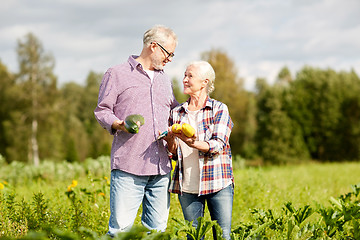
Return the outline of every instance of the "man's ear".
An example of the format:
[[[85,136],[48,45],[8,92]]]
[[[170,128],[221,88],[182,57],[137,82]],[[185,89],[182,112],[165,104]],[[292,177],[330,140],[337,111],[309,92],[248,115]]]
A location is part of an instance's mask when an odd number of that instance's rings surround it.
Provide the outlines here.
[[[152,52],[154,52],[156,47],[157,47],[156,44],[156,42],[151,42],[149,46],[149,48],[150,48]]]

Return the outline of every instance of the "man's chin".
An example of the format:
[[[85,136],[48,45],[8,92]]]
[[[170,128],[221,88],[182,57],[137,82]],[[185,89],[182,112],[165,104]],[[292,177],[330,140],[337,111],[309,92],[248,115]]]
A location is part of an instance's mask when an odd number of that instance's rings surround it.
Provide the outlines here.
[[[159,71],[163,70],[164,66],[154,66],[154,69]]]

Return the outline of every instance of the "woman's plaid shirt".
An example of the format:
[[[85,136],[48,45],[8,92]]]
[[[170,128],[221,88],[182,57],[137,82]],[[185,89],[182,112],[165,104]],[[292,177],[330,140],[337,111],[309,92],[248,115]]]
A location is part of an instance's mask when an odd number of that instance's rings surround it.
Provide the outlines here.
[[[231,150],[229,142],[230,135],[233,125],[232,121],[229,114],[228,107],[223,103],[208,97],[206,101],[205,107],[201,109],[198,115],[198,125],[197,134],[200,141],[205,141],[209,144],[210,150],[206,153],[199,151],[200,182],[199,187],[199,195],[214,193],[226,187],[230,184],[234,182],[232,164],[232,159]],[[182,173],[182,155],[180,147],[177,148],[178,161],[175,168],[170,186],[169,191],[173,193],[181,193]],[[174,108],[171,112],[169,122],[170,126],[176,123],[181,124],[188,121],[188,101]]]

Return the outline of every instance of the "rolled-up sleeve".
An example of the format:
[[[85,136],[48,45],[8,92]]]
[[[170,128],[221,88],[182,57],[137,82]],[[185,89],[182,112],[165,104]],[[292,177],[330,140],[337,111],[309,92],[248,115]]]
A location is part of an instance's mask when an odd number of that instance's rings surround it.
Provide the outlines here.
[[[99,93],[98,102],[97,106],[94,111],[95,117],[101,126],[105,129],[111,134],[115,133],[114,129],[112,129],[112,125],[114,121],[119,120],[114,113],[113,108],[117,100],[117,92],[112,90],[112,88],[115,88],[115,83],[112,77],[111,69],[109,69],[104,75],[99,89]]]
[[[223,150],[228,144],[229,146],[229,142],[231,131],[233,127],[233,123],[230,117],[229,113],[228,108],[225,104],[221,104],[218,110],[216,111],[213,125],[214,125],[212,134],[210,139],[206,141],[209,145],[209,151],[204,155],[209,156],[211,156],[216,154]]]

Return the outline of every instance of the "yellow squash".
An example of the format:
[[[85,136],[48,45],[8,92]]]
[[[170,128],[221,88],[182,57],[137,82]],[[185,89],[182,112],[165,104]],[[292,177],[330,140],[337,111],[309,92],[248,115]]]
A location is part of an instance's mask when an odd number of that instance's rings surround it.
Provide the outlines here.
[[[172,127],[172,132],[177,133],[178,133],[182,130],[182,126],[179,124],[173,124]]]
[[[185,123],[182,124],[182,129],[181,129],[184,134],[188,137],[193,137],[195,133],[195,129],[189,124]]]

